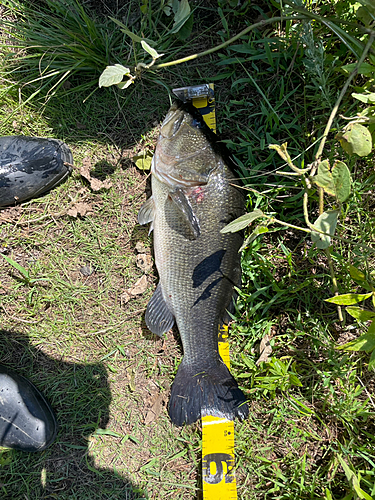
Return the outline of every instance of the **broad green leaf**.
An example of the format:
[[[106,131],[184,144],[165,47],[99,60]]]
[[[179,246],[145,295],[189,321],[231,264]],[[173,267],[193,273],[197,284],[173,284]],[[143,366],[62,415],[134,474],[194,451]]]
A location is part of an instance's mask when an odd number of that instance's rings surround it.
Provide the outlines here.
[[[149,45],[146,41],[142,40],[141,43],[143,49],[150,54],[154,61],[155,60],[165,54],[158,54],[158,52]]]
[[[142,13],[143,14],[147,14],[148,6],[149,8],[148,1],[149,0],[142,0],[140,7],[140,9]]]
[[[190,15],[191,11],[191,9],[188,0],[180,0],[176,7],[174,4],[173,9],[175,14],[174,17],[174,23],[172,29],[169,33],[177,33],[188,19]]]
[[[366,276],[365,275],[364,273],[360,271],[355,267],[353,265],[349,265],[349,271],[350,275],[354,280],[361,281],[365,281]]]
[[[350,306],[346,308],[346,311],[353,317],[363,322],[374,319],[375,317],[375,313],[371,311],[365,310],[359,307],[352,307]]]
[[[151,152],[147,150],[145,150],[136,155],[132,158],[132,160],[140,170],[149,170],[151,167],[152,160],[153,156]]]
[[[191,11],[191,9],[188,0],[180,0],[176,12],[175,10],[174,23],[174,28],[178,24],[185,19],[185,21],[187,20],[187,16],[189,16]]]
[[[361,157],[369,155],[372,149],[372,139],[371,134],[368,128],[358,123],[350,123],[345,127],[343,132],[339,132],[336,136],[340,143],[343,148],[349,155],[356,154]]]
[[[371,322],[369,326],[367,334],[368,333],[370,333],[375,334],[375,320]]]
[[[361,94],[353,93],[350,95],[356,99],[362,102],[367,104],[370,103],[375,103],[375,93],[371,93]]]
[[[374,349],[370,357],[368,368],[372,370],[375,370],[375,351]]]
[[[351,179],[349,170],[345,163],[338,161],[335,162],[331,168],[327,159],[318,164],[318,173],[312,178],[313,182],[323,189],[327,193],[336,197],[341,202],[345,201],[350,194],[351,188]]]
[[[189,17],[179,30],[177,34],[179,40],[184,41],[191,35],[192,30],[194,22],[193,13],[191,13]]]
[[[339,305],[353,305],[358,303],[368,298],[372,295],[372,291],[371,293],[363,294],[356,294],[350,293],[336,296],[325,300],[327,302]]]
[[[261,210],[257,209],[249,213],[248,213],[240,217],[233,221],[223,228],[221,229],[220,233],[236,232],[241,230],[248,226],[251,222],[261,217],[267,217]]]
[[[375,347],[375,333],[366,333],[358,338],[346,344],[337,347],[337,349],[345,350],[350,351],[360,351],[371,352]]]
[[[334,235],[337,223],[338,216],[339,210],[335,210],[333,211],[329,211],[322,213],[314,223],[314,227],[319,230],[332,236]],[[326,235],[313,231],[312,230],[311,236],[311,240],[316,244],[317,248],[321,249],[325,249],[329,247],[331,240],[330,236]]]
[[[362,63],[359,68],[358,70],[358,74],[369,75],[370,75],[375,72],[375,66],[372,65],[367,63]],[[356,68],[357,64],[358,63],[353,63],[342,66],[342,68],[345,72],[350,73]]]
[[[124,75],[130,74],[130,69],[123,66],[119,64],[116,64],[111,66],[107,66],[101,75],[99,79],[99,87],[108,87],[112,85],[116,85],[122,81]]]

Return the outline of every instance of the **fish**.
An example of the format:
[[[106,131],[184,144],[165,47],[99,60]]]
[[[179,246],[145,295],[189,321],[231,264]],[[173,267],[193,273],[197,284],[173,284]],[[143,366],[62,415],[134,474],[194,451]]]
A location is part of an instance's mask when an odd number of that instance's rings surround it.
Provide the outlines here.
[[[65,179],[72,171],[73,156],[67,145],[60,140],[49,138],[22,136],[2,136],[0,140],[0,207],[12,205],[38,196],[50,190]]]
[[[232,420],[236,418],[245,419],[249,415],[246,398],[220,357],[218,349],[218,329],[232,300],[235,286],[240,286],[241,271],[239,250],[243,242],[243,233],[220,233],[221,229],[244,213],[244,198],[235,180],[235,175],[229,160],[224,158],[215,136],[206,126],[198,112],[191,106],[177,103],[171,106],[162,124],[151,166],[151,179],[152,195],[141,207],[137,218],[141,225],[151,223],[150,229],[153,233],[155,263],[159,276],[159,283],[146,309],[145,322],[150,331],[159,336],[169,331],[176,323],[182,341],[183,357],[173,381],[168,408],[171,421],[176,425],[191,424],[207,414]]]

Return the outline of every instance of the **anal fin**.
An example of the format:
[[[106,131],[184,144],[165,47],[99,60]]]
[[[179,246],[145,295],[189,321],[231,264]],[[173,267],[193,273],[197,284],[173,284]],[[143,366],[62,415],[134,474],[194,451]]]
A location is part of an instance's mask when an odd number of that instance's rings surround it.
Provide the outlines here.
[[[152,297],[149,302],[146,310],[145,319],[146,324],[150,331],[156,335],[161,336],[172,328],[174,324],[174,316],[170,311],[165,301],[163,296],[161,284],[159,283]]]

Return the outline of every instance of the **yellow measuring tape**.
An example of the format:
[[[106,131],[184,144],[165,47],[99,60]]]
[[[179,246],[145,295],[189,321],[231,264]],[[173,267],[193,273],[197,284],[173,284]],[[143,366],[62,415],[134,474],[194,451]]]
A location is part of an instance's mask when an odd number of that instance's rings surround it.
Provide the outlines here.
[[[234,470],[235,466],[234,445],[234,422],[223,418],[209,415],[202,417],[202,472],[203,494],[204,500],[237,500],[237,490]],[[198,109],[209,128],[216,133],[215,101],[213,84],[205,84],[189,87],[185,87],[173,90],[174,94],[184,102],[191,100],[193,105]],[[228,333],[228,325],[222,325],[219,329],[219,353],[226,366],[230,369],[229,345],[227,341]]]
[[[204,500],[237,500],[237,492],[236,481],[234,471],[235,464],[234,449],[234,422],[223,418],[210,416],[202,416],[202,472],[203,494]],[[219,353],[229,370],[230,368],[229,349],[229,345],[227,341],[228,333],[228,326],[223,324],[219,330]]]

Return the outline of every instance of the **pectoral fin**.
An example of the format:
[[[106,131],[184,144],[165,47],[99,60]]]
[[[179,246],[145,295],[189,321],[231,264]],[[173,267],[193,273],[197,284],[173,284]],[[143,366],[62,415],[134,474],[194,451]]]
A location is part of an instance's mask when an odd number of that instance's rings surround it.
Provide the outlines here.
[[[174,324],[174,316],[170,311],[164,299],[162,291],[161,284],[159,283],[153,295],[148,304],[145,315],[145,321],[147,326],[151,332],[159,336],[161,336],[166,332],[170,330]]]
[[[168,194],[185,218],[195,238],[199,236],[201,232],[200,228],[199,221],[195,214],[187,197],[182,189],[178,188]]]
[[[138,214],[138,221],[140,225],[144,225],[148,223],[153,221],[154,217],[154,201],[152,195],[141,207]]]

